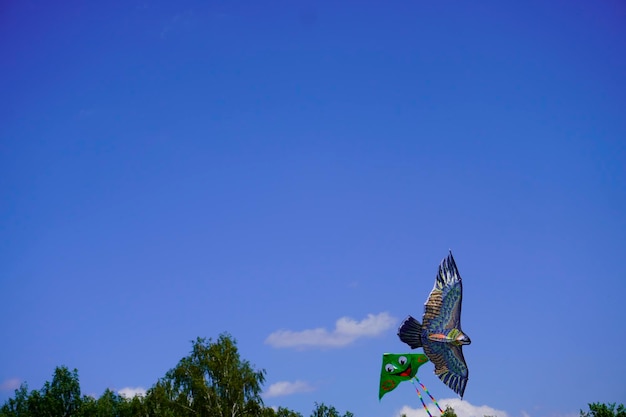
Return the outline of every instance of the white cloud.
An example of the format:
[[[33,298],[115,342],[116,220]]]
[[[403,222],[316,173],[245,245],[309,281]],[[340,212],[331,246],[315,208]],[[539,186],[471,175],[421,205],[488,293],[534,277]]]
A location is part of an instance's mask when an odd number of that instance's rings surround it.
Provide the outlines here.
[[[377,336],[395,325],[396,319],[390,316],[386,311],[377,315],[369,314],[366,318],[359,322],[349,317],[343,317],[337,320],[335,328],[331,333],[324,328],[311,329],[299,331],[281,330],[274,332],[266,338],[265,343],[275,347],[342,347],[347,345],[362,337],[372,337]]]
[[[505,411],[496,409],[486,405],[476,406],[466,401],[455,398],[437,400],[441,407],[445,410],[446,406],[452,407],[458,417],[481,417],[486,416],[509,417],[508,413]],[[408,417],[429,417],[427,413],[422,407],[414,408],[407,406],[403,406],[395,416],[398,417],[404,414]],[[429,405],[427,402],[430,412],[434,415],[439,415],[441,414],[434,404],[430,403]]]
[[[309,383],[299,380],[293,382],[287,381],[281,381],[270,385],[268,390],[264,393],[264,397],[268,398],[273,397],[284,396],[299,393],[306,392],[310,392],[315,389]]]
[[[21,383],[20,379],[15,378],[11,378],[4,381],[0,384],[0,391],[12,391],[20,387]]]
[[[132,398],[136,396],[139,396],[144,397],[146,394],[146,389],[142,387],[126,387],[119,390],[118,391],[119,394],[124,397],[128,398]]]

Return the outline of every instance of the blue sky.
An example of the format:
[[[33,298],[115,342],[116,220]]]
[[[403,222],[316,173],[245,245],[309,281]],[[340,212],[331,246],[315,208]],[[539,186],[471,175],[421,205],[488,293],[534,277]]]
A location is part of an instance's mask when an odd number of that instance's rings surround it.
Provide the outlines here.
[[[308,416],[316,401],[354,412],[357,417],[424,416],[412,386],[401,386],[378,402],[378,383],[382,353],[409,351],[396,337],[396,328],[408,313],[420,318],[440,260],[452,249],[464,281],[463,328],[473,343],[463,349],[471,372],[463,403],[432,374],[432,364],[419,369],[422,379],[436,397],[456,408],[460,416],[538,417],[573,416],[589,402],[626,402],[625,318],[626,184],[626,6],[618,0],[436,2],[176,1],[52,2],[33,0],[7,3],[0,7],[0,310],[0,401],[6,400],[22,380],[39,389],[59,364],[78,369],[83,393],[99,395],[107,388],[125,392],[146,389],[189,352],[192,339],[228,332],[236,338],[242,357],[266,371],[265,404],[289,407]]]

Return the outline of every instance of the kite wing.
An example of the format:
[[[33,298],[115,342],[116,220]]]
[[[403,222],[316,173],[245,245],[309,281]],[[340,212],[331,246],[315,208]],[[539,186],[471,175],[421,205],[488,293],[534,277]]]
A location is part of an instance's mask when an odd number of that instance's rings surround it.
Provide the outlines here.
[[[460,318],[461,314],[462,292],[462,281],[454,260],[451,253],[440,264],[434,287],[429,296],[425,304],[425,310],[423,318],[423,327],[427,334],[446,334],[453,329],[461,330]]]
[[[426,354],[435,366],[435,373],[446,385],[463,398],[464,392],[468,379],[468,369],[462,351],[461,346],[450,343],[444,343],[427,341],[423,347]]]

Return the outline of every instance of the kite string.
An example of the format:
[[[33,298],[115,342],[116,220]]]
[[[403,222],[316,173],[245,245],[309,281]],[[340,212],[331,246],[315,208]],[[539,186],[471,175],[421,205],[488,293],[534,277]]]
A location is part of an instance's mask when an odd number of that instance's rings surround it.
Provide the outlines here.
[[[430,417],[433,417],[431,413],[427,407],[417,386],[414,382],[414,379],[411,379],[411,381],[414,386],[418,396],[424,408]]]
[[[437,401],[425,386],[425,385],[421,383],[421,382],[417,376],[414,377],[414,378],[420,385],[424,391],[428,394],[431,399],[435,404],[441,413],[443,414],[444,412],[440,406],[439,405]]]

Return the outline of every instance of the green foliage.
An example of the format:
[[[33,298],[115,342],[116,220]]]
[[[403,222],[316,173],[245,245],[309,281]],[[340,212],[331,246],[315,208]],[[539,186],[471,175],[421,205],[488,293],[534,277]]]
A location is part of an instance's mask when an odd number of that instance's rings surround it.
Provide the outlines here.
[[[32,416],[51,417],[67,417],[79,415],[82,403],[78,373],[76,369],[70,372],[67,367],[62,366],[55,369],[52,382],[46,382],[40,391],[32,391],[29,395],[27,392],[27,384],[22,384],[15,392],[15,398],[7,401],[0,410],[0,416],[5,416],[28,417]]]
[[[457,417],[456,413],[452,407],[448,405],[447,405],[444,411],[441,416],[444,417]],[[407,417],[406,414],[402,414],[401,417]]]
[[[264,408],[259,415],[261,417],[303,417],[302,414],[293,411],[283,407],[278,407],[277,411],[271,408]]]
[[[25,383],[15,390],[15,396],[9,399],[0,408],[0,417],[203,417],[304,417],[300,413],[281,407],[275,410],[264,406],[261,396],[262,388],[265,378],[265,370],[257,370],[247,361],[241,359],[234,339],[229,334],[221,334],[215,342],[210,339],[198,338],[192,342],[192,349],[189,355],[183,358],[148,390],[145,397],[126,398],[107,388],[99,398],[81,395],[77,369],[70,371],[64,366],[56,368],[51,382],[46,382],[40,390],[29,391]],[[342,416],[331,406],[316,402],[312,417],[355,417],[348,411]]]
[[[626,410],[625,406],[621,403],[616,409],[616,403],[611,403],[607,404],[601,403],[588,403],[589,411],[587,412],[582,411],[584,410],[580,410],[580,417],[626,417]]]
[[[68,417],[76,415],[81,405],[81,394],[77,368],[70,372],[67,367],[62,366],[55,369],[53,379],[51,383],[46,382],[42,390],[43,397],[45,406],[50,416],[59,416]]]
[[[18,416],[29,417],[32,415],[29,410],[29,406],[28,399],[29,401],[28,389],[27,384],[22,383],[19,388],[15,390],[15,398],[10,398],[0,409],[0,417]]]
[[[451,406],[446,406],[446,407],[442,415],[442,417],[457,417],[457,416],[454,410]]]
[[[105,391],[96,402],[97,417],[112,416],[117,416],[119,413],[120,405],[123,401],[118,394],[117,394],[108,388]]]
[[[158,381],[153,387],[148,390],[145,401],[145,405],[148,411],[148,415],[156,417],[176,417],[175,407],[171,400],[172,396],[170,387],[162,381]]]
[[[310,417],[342,417],[337,410],[332,406],[327,406],[323,403],[319,403],[315,402],[315,407]],[[353,413],[348,411],[342,416],[345,417],[353,417]]]
[[[94,397],[85,395],[82,399],[80,413],[78,415],[87,417],[96,416],[98,415],[97,405],[97,401]]]
[[[181,359],[176,367],[167,372],[166,376],[160,380],[156,391],[148,395],[158,395],[170,404],[164,411],[172,411],[181,416],[191,415],[198,416],[232,417],[255,416],[264,406],[261,398],[262,386],[265,380],[265,370],[255,370],[248,361],[241,360],[234,340],[228,334],[221,334],[216,342],[200,338],[193,342],[190,355]]]
[[[142,417],[148,415],[147,410],[146,404],[142,397],[136,396],[129,400],[125,399],[122,404],[122,415],[128,417]]]

